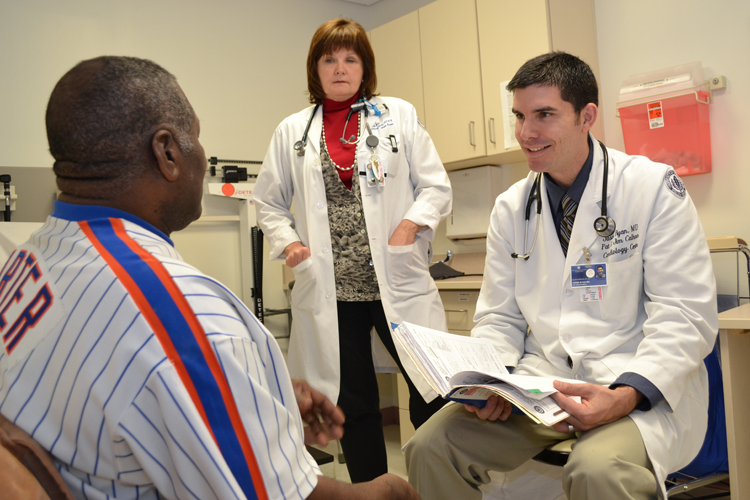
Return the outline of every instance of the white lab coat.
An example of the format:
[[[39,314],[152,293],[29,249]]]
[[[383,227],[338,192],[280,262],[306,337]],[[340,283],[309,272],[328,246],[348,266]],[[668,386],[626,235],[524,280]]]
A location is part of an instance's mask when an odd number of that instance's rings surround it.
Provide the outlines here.
[[[498,197],[491,217],[484,282],[478,302],[473,335],[493,339],[507,366],[517,366],[516,373],[573,378],[607,386],[625,371],[640,374],[654,384],[664,395],[663,401],[647,412],[635,411],[630,415],[640,430],[664,497],[665,475],[688,464],[701,448],[707,425],[708,385],[703,359],[713,348],[718,326],[715,283],[707,243],[695,209],[687,193],[679,198],[679,182],[671,191],[666,184],[672,167],[611,150],[607,192],[607,211],[617,224],[617,233],[606,241],[593,230],[593,220],[601,214],[603,163],[601,150],[595,140],[593,168],[578,209],[566,259],[562,252],[549,206],[546,188],[542,181],[543,209],[537,244],[528,261],[511,259],[511,252],[524,252],[525,208],[534,172]],[[581,302],[578,289],[571,288],[571,265],[585,263],[584,246],[591,252],[591,263],[607,262],[608,286],[603,288],[603,301]],[[533,241],[536,205],[529,224],[528,245]],[[567,356],[573,360],[572,370],[567,364]]]
[[[313,107],[290,116],[279,125],[272,139],[254,190],[257,220],[270,244],[271,259],[283,259],[285,246],[299,240],[311,249],[311,258],[294,267],[295,279],[291,300],[293,321],[288,356],[289,370],[293,377],[303,378],[335,402],[339,393],[340,372],[336,292],[325,186],[322,174],[319,149],[322,121],[322,105],[317,111],[309,129],[306,154],[300,158],[292,147],[302,136]],[[386,182],[380,192],[367,185],[366,177],[355,174],[354,181],[359,180],[371,251],[384,311],[389,322],[399,323],[404,320],[442,330],[446,328],[444,312],[436,286],[428,271],[428,249],[439,223],[450,212],[452,199],[449,180],[432,141],[409,103],[396,98],[374,97],[370,102],[387,104],[389,112],[376,118],[371,111],[367,121],[380,142],[376,149],[386,168]],[[388,247],[388,240],[403,218],[427,227],[419,232],[415,244],[401,247]],[[372,152],[361,139],[357,152],[358,167],[362,172]],[[424,380],[414,380],[415,384],[428,402],[436,396]],[[389,135],[396,137],[398,152],[392,152]],[[402,358],[402,363],[408,365],[411,361]],[[290,210],[294,201],[294,215]]]

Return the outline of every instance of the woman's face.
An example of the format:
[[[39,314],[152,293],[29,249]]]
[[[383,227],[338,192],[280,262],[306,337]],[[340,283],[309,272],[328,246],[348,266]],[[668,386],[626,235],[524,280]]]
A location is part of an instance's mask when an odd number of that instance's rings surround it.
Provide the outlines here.
[[[319,59],[317,66],[319,78],[326,98],[337,101],[344,101],[350,98],[358,92],[363,78],[363,68],[361,59],[355,51],[344,48],[340,48],[332,54],[325,55]]]

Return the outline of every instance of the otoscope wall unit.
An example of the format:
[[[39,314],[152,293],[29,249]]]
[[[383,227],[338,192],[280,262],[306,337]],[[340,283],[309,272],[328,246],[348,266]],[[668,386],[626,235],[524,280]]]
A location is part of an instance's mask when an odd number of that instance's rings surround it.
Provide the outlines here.
[[[725,88],[725,76],[717,76],[705,81],[701,62],[691,63],[633,76],[623,81],[616,107],[621,122],[626,152],[631,155],[643,155],[655,161],[671,165],[679,176],[709,173],[712,169],[710,135],[709,108],[713,91]]]

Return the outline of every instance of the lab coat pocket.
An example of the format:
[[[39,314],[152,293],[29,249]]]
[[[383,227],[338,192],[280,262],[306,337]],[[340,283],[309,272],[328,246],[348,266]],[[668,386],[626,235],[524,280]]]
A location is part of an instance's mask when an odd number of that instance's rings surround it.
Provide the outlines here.
[[[426,294],[429,289],[429,283],[430,277],[427,266],[426,255],[422,255],[422,245],[416,243],[411,245],[399,246],[387,246],[387,281],[393,293],[397,296]]]
[[[602,319],[607,320],[633,315],[639,306],[639,301],[642,294],[643,282],[643,268],[641,254],[637,253],[624,260],[617,262],[607,262],[608,284],[603,290],[603,299],[600,303],[600,308]]]
[[[292,268],[295,278],[294,285],[291,291],[291,302],[294,307],[300,310],[312,310],[315,305],[315,290],[317,281],[313,264],[312,258],[308,257],[296,266]]]

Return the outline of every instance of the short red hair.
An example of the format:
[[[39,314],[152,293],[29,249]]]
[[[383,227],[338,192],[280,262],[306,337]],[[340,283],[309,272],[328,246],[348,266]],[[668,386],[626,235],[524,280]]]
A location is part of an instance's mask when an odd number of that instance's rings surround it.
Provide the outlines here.
[[[359,95],[369,100],[375,93],[377,82],[374,54],[365,30],[359,23],[343,18],[338,18],[325,23],[318,28],[312,38],[307,61],[307,72],[309,101],[314,104],[322,104],[325,96],[318,73],[317,63],[323,56],[332,54],[342,48],[354,51],[362,61],[363,71],[363,81],[360,86]]]

